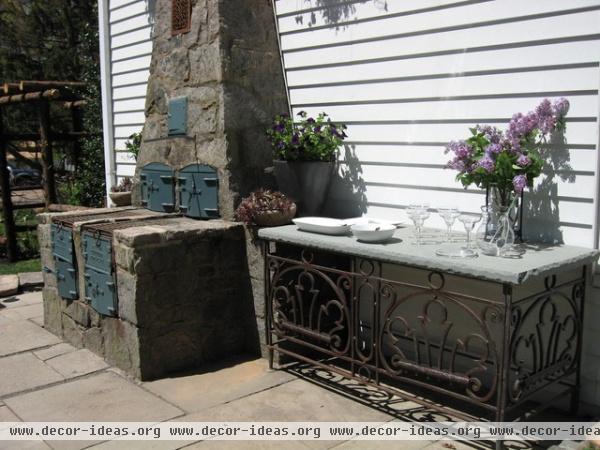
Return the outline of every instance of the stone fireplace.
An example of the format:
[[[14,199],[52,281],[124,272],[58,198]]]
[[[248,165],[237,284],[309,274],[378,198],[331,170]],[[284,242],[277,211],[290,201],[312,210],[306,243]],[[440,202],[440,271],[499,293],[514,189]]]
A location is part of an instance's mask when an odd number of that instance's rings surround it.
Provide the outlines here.
[[[266,0],[193,0],[179,3],[189,5],[189,25],[172,17],[173,0],[156,0],[153,49],[146,104],[146,121],[134,181],[134,208],[116,208],[41,215],[39,239],[45,273],[44,302],[45,327],[78,347],[86,347],[138,379],[153,379],[175,371],[193,368],[212,360],[260,350],[264,309],[262,257],[243,225],[231,221],[240,199],[254,189],[271,184],[263,169],[271,165],[271,153],[263,133],[274,115],[288,109],[271,3]],[[190,166],[210,168],[217,177],[217,219],[199,220],[183,217],[181,176]],[[151,165],[171,168],[173,189],[175,200],[169,211],[149,212],[143,199],[144,169]],[[57,244],[65,235],[70,240]],[[66,280],[74,284],[65,288]]]

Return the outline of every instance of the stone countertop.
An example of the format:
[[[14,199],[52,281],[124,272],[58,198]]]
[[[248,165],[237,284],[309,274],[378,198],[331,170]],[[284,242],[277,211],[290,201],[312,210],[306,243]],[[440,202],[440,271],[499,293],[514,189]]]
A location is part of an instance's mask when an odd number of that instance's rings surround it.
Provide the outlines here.
[[[441,245],[424,243],[419,246],[414,244],[413,227],[404,227],[397,229],[392,239],[385,243],[376,244],[358,242],[352,235],[335,236],[299,231],[295,225],[288,225],[279,227],[259,229],[259,237],[265,240],[294,244],[316,249],[372,259],[379,261],[411,266],[497,282],[518,285],[533,277],[548,275],[559,270],[566,270],[594,262],[600,254],[599,250],[563,245],[537,245],[525,244],[526,251],[523,255],[513,258],[492,257],[480,254],[477,258],[449,258],[437,256],[434,251]],[[439,235],[443,235],[442,230],[435,230]]]

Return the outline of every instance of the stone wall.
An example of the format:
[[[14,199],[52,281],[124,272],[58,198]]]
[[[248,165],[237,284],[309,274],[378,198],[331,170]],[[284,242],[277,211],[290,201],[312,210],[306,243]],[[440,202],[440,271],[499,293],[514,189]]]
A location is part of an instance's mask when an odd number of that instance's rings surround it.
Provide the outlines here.
[[[260,351],[247,265],[244,228],[239,224],[217,220],[213,221],[198,221],[182,218],[173,218],[168,224],[140,226],[114,231],[113,247],[118,297],[118,318],[99,315],[86,301],[81,282],[78,300],[67,301],[59,297],[54,275],[46,274],[43,294],[45,327],[78,347],[85,347],[102,356],[111,364],[142,380],[158,378],[168,373],[198,367],[206,362],[245,353],[256,354]],[[39,231],[43,265],[54,268],[50,237],[51,215],[43,215]],[[76,253],[78,261],[80,279],[83,279],[83,260],[79,237],[82,223],[75,223]]]
[[[178,169],[190,164],[207,164],[217,168],[219,177],[219,206],[222,219],[232,219],[234,210],[240,199],[254,189],[271,184],[263,170],[271,164],[271,151],[264,133],[273,116],[288,109],[285,87],[271,2],[267,0],[193,0],[192,27],[189,33],[172,37],[170,26],[171,0],[157,0],[153,38],[153,52],[146,101],[146,120],[143,132],[143,140],[137,166],[139,177],[139,168],[151,162],[162,162]],[[169,99],[181,96],[188,97],[187,136],[167,138],[167,109]]]

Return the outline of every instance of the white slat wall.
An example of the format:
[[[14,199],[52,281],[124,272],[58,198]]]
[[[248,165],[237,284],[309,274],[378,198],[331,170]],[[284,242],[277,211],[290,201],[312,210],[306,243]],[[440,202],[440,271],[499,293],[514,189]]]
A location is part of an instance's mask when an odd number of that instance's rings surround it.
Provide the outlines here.
[[[145,120],[144,110],[146,90],[152,49],[151,32],[152,28],[151,19],[148,9],[149,0],[107,0],[109,8],[110,63],[113,131],[115,159],[117,181],[126,176],[133,176],[135,169],[135,162],[131,154],[125,150],[125,142],[132,133],[141,131]]]
[[[477,211],[485,198],[478,189],[463,190],[454,180],[455,172],[443,168],[449,157],[443,153],[447,141],[467,137],[468,127],[478,123],[489,123],[503,127],[514,112],[531,110],[544,98],[567,97],[571,103],[567,128],[568,166],[561,164],[554,178],[555,191],[531,197],[535,208],[540,201],[543,220],[555,223],[567,244],[595,246],[595,219],[597,212],[597,167],[600,60],[600,0],[487,0],[455,1],[433,0],[369,0],[330,2],[315,0],[277,0],[276,7],[282,50],[293,113],[304,110],[313,115],[325,110],[334,120],[348,123],[348,143],[361,163],[369,216],[405,220],[403,207],[416,199],[428,200],[432,205],[456,204],[464,211]],[[443,227],[433,215],[428,225]]]

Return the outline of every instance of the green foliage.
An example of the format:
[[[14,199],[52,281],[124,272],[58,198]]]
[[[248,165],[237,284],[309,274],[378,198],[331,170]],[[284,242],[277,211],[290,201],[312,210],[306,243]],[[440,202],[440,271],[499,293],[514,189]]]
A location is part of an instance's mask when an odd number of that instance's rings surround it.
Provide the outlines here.
[[[135,160],[137,161],[141,145],[142,136],[141,132],[136,132],[129,136],[129,137],[125,144],[126,148],[129,152],[133,154]]]
[[[333,123],[326,113],[320,113],[316,119],[307,116],[307,112],[301,111],[298,115],[302,119],[295,124],[291,117],[286,114],[276,116],[272,126],[266,132],[273,148],[275,158],[288,161],[335,161],[336,153],[346,136],[346,125]]]
[[[41,271],[41,262],[39,258],[32,258],[34,259],[23,260],[13,263],[0,263],[0,275],[15,274],[26,272],[37,272]]]
[[[106,188],[104,175],[105,171],[103,147],[102,126],[101,92],[99,76],[99,64],[98,33],[96,21],[83,25],[78,50],[80,57],[82,69],[80,79],[86,83],[85,96],[88,102],[83,119],[83,128],[91,135],[82,141],[80,163],[75,174],[71,189],[71,202],[85,206],[100,207],[104,205]]]

